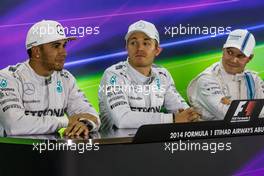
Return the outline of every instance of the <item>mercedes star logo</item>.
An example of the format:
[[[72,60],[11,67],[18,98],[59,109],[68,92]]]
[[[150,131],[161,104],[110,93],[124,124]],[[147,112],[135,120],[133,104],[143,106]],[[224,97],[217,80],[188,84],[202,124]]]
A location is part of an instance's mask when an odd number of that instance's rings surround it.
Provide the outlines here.
[[[24,86],[24,93],[28,95],[31,95],[35,93],[35,86],[31,83],[25,83]]]

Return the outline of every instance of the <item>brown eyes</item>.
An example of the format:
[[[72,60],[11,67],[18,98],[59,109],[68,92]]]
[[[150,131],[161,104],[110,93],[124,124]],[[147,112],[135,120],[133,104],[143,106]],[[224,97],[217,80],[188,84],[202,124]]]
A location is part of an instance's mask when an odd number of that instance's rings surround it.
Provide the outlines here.
[[[246,56],[242,54],[235,55],[235,53],[233,51],[229,50],[227,50],[228,55],[234,57],[236,57],[240,59],[247,57]]]
[[[128,43],[131,45],[135,45],[139,43],[140,42],[132,41]],[[149,42],[143,42],[144,47],[145,46],[148,46],[152,44]]]
[[[52,44],[53,48],[59,48],[60,46],[60,44],[54,44],[53,46]],[[67,45],[65,44],[61,46],[63,46],[64,49]]]
[[[232,56],[233,54],[233,52],[231,51],[227,51],[228,54]]]

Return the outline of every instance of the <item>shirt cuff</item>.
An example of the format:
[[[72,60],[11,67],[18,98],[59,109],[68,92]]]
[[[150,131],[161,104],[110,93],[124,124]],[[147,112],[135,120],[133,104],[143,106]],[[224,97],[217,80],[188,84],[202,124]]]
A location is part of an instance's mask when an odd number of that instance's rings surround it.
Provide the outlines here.
[[[162,120],[161,124],[162,123],[173,123],[173,114],[163,114],[161,121]]]
[[[87,124],[93,128],[90,129],[91,133],[93,131],[97,131],[98,130],[98,126],[91,120],[84,118],[80,118],[79,121],[86,121],[84,122],[89,123]]]
[[[59,117],[57,118],[59,123],[58,124],[58,129],[62,128],[66,128],[68,126],[69,120],[66,116],[62,116],[64,117]]]

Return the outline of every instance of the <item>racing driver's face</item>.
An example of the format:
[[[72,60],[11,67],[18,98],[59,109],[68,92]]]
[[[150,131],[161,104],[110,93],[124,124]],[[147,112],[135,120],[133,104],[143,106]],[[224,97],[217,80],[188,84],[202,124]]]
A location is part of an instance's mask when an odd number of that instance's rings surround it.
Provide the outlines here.
[[[247,63],[253,58],[253,56],[252,54],[249,58],[238,49],[233,47],[229,47],[231,48],[227,48],[223,49],[223,53],[222,62],[224,68],[227,73],[231,74],[235,74],[243,72]]]
[[[135,32],[129,36],[126,47],[128,52],[129,59],[129,63],[134,67],[136,68],[139,67],[151,67],[155,57],[159,55],[161,51],[161,48],[160,48],[155,40],[148,37],[145,33],[141,32]]]
[[[58,40],[60,41],[56,41],[45,44],[39,46],[40,48],[40,63],[42,68],[49,72],[57,71],[61,71],[63,69],[65,61],[65,59],[67,55],[67,53],[65,49],[67,42],[67,40]]]

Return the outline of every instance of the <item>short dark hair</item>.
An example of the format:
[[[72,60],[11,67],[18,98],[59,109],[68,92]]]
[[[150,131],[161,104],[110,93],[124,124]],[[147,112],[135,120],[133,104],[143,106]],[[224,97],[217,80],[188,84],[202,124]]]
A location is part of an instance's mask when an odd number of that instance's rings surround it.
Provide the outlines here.
[[[159,44],[157,40],[155,40],[155,47],[158,48],[159,46]]]
[[[27,53],[30,59],[32,56],[32,52],[31,48],[27,50]]]

